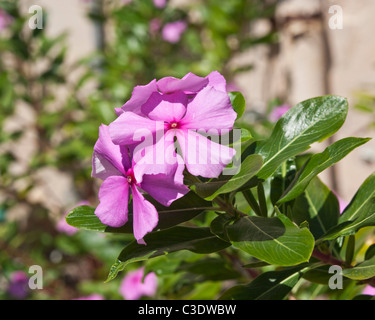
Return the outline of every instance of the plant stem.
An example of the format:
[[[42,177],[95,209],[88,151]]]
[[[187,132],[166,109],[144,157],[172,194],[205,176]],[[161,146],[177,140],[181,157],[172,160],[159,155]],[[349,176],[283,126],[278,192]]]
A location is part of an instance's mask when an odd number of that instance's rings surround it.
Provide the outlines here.
[[[316,249],[314,249],[312,255],[314,257],[318,259],[327,264],[334,265],[342,266],[346,263],[336,258],[329,254],[325,254]]]

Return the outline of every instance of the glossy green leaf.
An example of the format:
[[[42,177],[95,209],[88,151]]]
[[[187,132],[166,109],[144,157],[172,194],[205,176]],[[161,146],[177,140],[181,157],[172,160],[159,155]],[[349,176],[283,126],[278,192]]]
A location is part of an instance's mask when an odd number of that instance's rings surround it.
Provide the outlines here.
[[[120,254],[115,263],[112,267],[108,276],[108,281],[114,279],[118,273],[120,271],[124,270],[126,266],[130,263],[138,261],[143,261],[155,257],[182,250],[188,250],[197,253],[206,254],[219,251],[230,246],[230,243],[220,239],[210,232],[209,228],[199,228],[179,226],[160,231],[147,234],[144,239],[147,245],[138,244],[136,241],[131,242],[128,246],[126,246]]]
[[[309,149],[310,145],[315,142],[324,140],[334,134],[344,123],[348,110],[348,104],[346,99],[338,96],[324,96],[307,100],[298,104],[283,115],[276,124],[270,138],[263,141],[258,142],[255,147],[255,154],[259,154],[263,156],[264,160],[264,164],[257,176],[261,179],[265,179],[272,175],[275,171],[284,161]]]
[[[188,194],[172,203],[171,207],[165,207],[158,203],[149,196],[145,196],[156,208],[158,210],[159,218],[159,222],[155,230],[168,228],[192,219],[202,212],[211,207],[211,203],[202,199],[193,192],[189,192]],[[133,219],[132,206],[129,206],[128,221],[123,227],[115,228],[109,227],[103,224],[95,214],[95,208],[87,206],[81,206],[74,209],[67,215],[66,220],[68,224],[77,228],[82,229],[100,232],[125,233],[133,233],[132,223]]]
[[[220,281],[233,279],[240,278],[241,274],[236,270],[230,261],[226,261],[222,259],[208,257],[197,261],[188,263],[184,262],[180,265],[177,271],[183,271],[191,273],[197,275],[201,276],[205,281],[209,280],[216,281]]]
[[[332,228],[336,226],[338,222],[340,211],[339,203],[334,193],[316,176],[310,183],[302,195],[298,196],[295,200],[292,207],[293,219],[298,225],[306,221],[308,222],[310,231],[314,235],[315,239],[318,239]]]
[[[340,236],[344,236],[349,235],[364,227],[375,225],[375,174],[371,174],[360,187],[350,203],[346,208],[339,219],[339,225],[328,231],[327,234],[322,237],[322,239],[327,240],[335,239]]]
[[[307,270],[304,265],[301,265],[296,267],[280,271],[270,271],[262,274],[246,285],[241,285],[233,287],[226,291],[220,298],[220,300],[282,300],[293,288],[297,284],[305,270]]]
[[[242,94],[239,92],[228,92],[232,105],[233,108],[237,114],[237,119],[238,119],[242,116],[244,112],[246,107],[246,103],[244,98]]]
[[[375,256],[375,244],[371,244],[373,245],[370,245],[366,251],[365,256],[365,260],[369,260]]]
[[[367,260],[359,264],[352,268],[343,269],[343,274],[344,276],[353,280],[365,280],[370,278],[375,277],[375,257],[374,257],[369,260]]]
[[[311,157],[305,166],[298,172],[295,180],[285,192],[284,196],[277,202],[278,205],[294,199],[301,194],[302,194],[312,179],[320,173],[342,159],[351,152],[351,151],[369,141],[369,138],[345,138],[334,143],[328,147],[321,153],[316,154]]]
[[[258,155],[249,155],[241,164],[240,171],[229,180],[217,190],[209,196],[205,197],[206,200],[212,200],[219,195],[224,193],[228,193],[234,191],[238,189],[246,183],[259,171],[262,166],[263,162],[262,157]]]
[[[314,237],[307,228],[300,229],[284,215],[280,214],[276,218],[253,217],[245,217],[240,219],[226,228],[228,237],[234,246],[267,263],[282,266],[292,266],[308,261],[314,247]]]

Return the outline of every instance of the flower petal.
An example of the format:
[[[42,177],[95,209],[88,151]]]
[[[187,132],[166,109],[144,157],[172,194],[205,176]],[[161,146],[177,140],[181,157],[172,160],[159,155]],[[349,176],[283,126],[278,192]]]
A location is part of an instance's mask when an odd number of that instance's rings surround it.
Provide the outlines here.
[[[99,128],[99,138],[96,143],[94,147],[94,151],[92,161],[92,177],[99,178],[103,180],[110,176],[116,176],[123,175],[130,166],[130,162],[129,157],[126,151],[122,148],[114,144],[110,138],[109,129],[106,125],[101,125]]]
[[[225,78],[217,71],[213,71],[207,76],[208,82],[209,80],[208,85],[213,87],[217,90],[222,92],[227,93],[227,86]]]
[[[132,185],[131,190],[132,188],[133,202],[133,230],[135,238],[138,242],[144,244],[143,237],[154,229],[158,223],[158,214],[156,208],[148,201],[144,198],[135,185]]]
[[[182,92],[174,92],[176,93],[167,94],[153,93],[150,97],[148,101],[143,105],[142,109],[142,113],[148,116],[151,120],[173,122],[179,121],[185,114],[186,112],[186,107],[188,99],[187,95]]]
[[[169,206],[176,200],[182,197],[189,192],[189,188],[183,184],[183,178],[184,164],[176,164],[174,165],[169,165],[170,171],[168,174],[144,174],[143,179],[141,184],[141,188],[154,198],[158,202],[165,206]]]
[[[156,275],[154,272],[150,272],[145,276],[142,289],[144,295],[147,296],[151,297],[156,294],[158,284]]]
[[[188,129],[207,130],[217,129],[219,133],[221,129],[227,129],[231,130],[236,119],[237,115],[232,106],[228,94],[217,90],[211,86],[207,86],[199,92],[193,100],[188,104],[186,113],[184,117],[180,122],[180,127]]]
[[[149,98],[153,92],[157,92],[158,90],[157,83],[156,79],[155,79],[148,84],[143,86],[136,86],[133,90],[132,94],[131,99],[126,102],[122,107],[123,111],[127,111],[135,113],[139,115],[142,115],[141,108],[144,103],[146,103]],[[119,115],[120,112],[117,108],[115,112]]]
[[[125,177],[121,176],[113,176],[106,179],[102,184],[99,191],[99,199],[100,203],[95,211],[96,216],[98,217],[103,224],[113,227],[118,227],[122,226],[127,222],[128,218],[129,187],[129,185]]]
[[[208,178],[215,178],[219,176],[223,170],[232,160],[236,152],[234,149],[233,149],[210,140],[204,136],[192,130],[177,130],[176,134],[186,166],[187,170],[192,174],[196,176],[200,176]]]
[[[144,174],[164,174],[169,175],[175,173],[177,163],[184,165],[183,164],[183,160],[175,153],[175,141],[174,143],[175,134],[174,130],[167,130],[164,134],[160,133],[161,137],[159,137],[159,131],[156,135],[156,143],[147,145],[143,143],[138,145],[133,152],[133,162],[134,176],[138,183],[142,182]]]
[[[142,287],[142,281],[144,274],[144,268],[140,268],[138,269],[133,271],[127,272],[127,273],[122,281],[119,289],[119,293],[127,300],[137,300],[142,297],[143,293]]]
[[[156,122],[152,120],[134,113],[132,112],[124,112],[113,122],[109,126],[109,132],[112,140],[114,144],[119,145],[131,145],[140,142],[142,137],[151,137],[156,131],[158,127]]]
[[[205,78],[200,77],[190,72],[181,79],[176,78],[172,77],[166,77],[161,79],[157,82],[157,86],[159,90],[163,93],[170,93],[178,91],[195,92],[199,91],[207,85],[209,80]]]

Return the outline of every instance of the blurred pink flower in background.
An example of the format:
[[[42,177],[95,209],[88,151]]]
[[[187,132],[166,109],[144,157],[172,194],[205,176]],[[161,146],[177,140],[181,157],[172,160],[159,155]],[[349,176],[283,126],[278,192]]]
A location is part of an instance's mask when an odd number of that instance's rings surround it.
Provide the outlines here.
[[[137,300],[144,296],[152,297],[156,293],[157,289],[157,278],[156,273],[152,272],[148,274],[144,277],[144,269],[143,267],[136,270],[128,272],[122,281],[120,286],[119,293],[127,300]]]
[[[0,31],[1,31],[6,28],[12,23],[13,19],[14,18],[4,11],[5,10],[0,9]]]
[[[10,280],[7,292],[11,297],[18,299],[24,299],[28,296],[29,292],[28,281],[28,275],[23,271],[14,271],[10,276]]]
[[[369,285],[367,285],[362,292],[362,294],[367,295],[375,296],[375,288]]]
[[[155,6],[155,7],[160,8],[164,8],[166,6],[167,2],[166,0],[153,0],[153,2]]]
[[[75,228],[76,227],[71,226],[67,223],[65,219],[67,214],[72,210],[77,207],[85,205],[89,205],[89,202],[87,201],[82,201],[72,208],[67,212],[64,215],[58,222],[56,226],[56,228],[59,232],[64,233],[71,236],[75,234],[79,229]]]
[[[181,20],[180,21],[176,21],[171,23],[168,23],[163,27],[162,32],[162,36],[164,40],[171,43],[178,43],[182,35],[185,31],[187,27],[187,23]]]
[[[347,206],[348,206],[348,203],[340,198],[339,196],[338,198],[340,210],[340,214],[342,214]]]
[[[92,294],[88,296],[85,296],[74,299],[72,300],[105,300],[105,299],[102,295],[98,294]]]
[[[283,105],[278,106],[274,108],[270,114],[270,121],[275,122],[277,122],[291,107],[291,106],[287,104],[283,104]]]
[[[122,0],[123,4],[126,5],[130,4],[133,0]]]
[[[161,26],[161,22],[159,18],[154,18],[150,21],[149,26],[149,31],[151,35],[155,35],[160,30]]]
[[[227,84],[226,88],[227,92],[238,92],[240,91],[236,84],[233,82],[231,82]]]
[[[338,195],[336,191],[332,191],[336,196],[338,200],[339,204],[340,212],[341,215],[343,213],[345,209],[348,205],[349,203],[345,201]]]

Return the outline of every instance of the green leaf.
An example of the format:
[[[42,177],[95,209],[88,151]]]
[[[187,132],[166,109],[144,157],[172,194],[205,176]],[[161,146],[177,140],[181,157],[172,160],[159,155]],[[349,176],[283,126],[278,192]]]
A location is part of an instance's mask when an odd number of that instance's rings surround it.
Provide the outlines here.
[[[351,265],[352,262],[354,257],[355,249],[355,235],[350,235],[349,237],[348,235],[348,240],[346,248],[345,257],[345,261],[347,265]]]
[[[293,288],[297,284],[303,273],[307,268],[304,269],[305,265],[298,265],[300,266],[280,271],[270,271],[262,274],[246,285],[241,285],[233,287],[226,291],[219,299],[222,300],[282,300]]]
[[[308,222],[310,231],[314,236],[317,239],[324,235],[329,230],[337,225],[340,211],[339,203],[334,193],[316,176],[310,183],[303,194],[296,198],[292,207],[293,219],[298,225],[306,221]]]
[[[339,220],[339,222],[350,221],[355,221],[352,225],[348,227],[351,230],[357,230],[362,227],[375,225],[375,174],[372,174],[360,187],[356,194],[348,206],[347,206]]]
[[[297,168],[295,159],[291,158],[286,161],[280,166],[272,177],[271,182],[270,199],[273,207],[281,197],[292,182],[296,174]]]
[[[155,230],[168,228],[190,220],[210,207],[213,204],[202,199],[193,192],[189,192],[188,194],[172,203],[171,207],[165,207],[153,200],[150,196],[146,195],[145,198],[151,202],[155,206],[158,211],[159,217],[159,221]],[[68,224],[77,228],[82,229],[100,232],[123,233],[132,233],[133,217],[131,206],[129,206],[128,221],[123,227],[115,228],[109,227],[103,224],[95,214],[95,208],[87,206],[81,206],[74,209],[67,215],[66,220]]]
[[[375,225],[375,173],[370,175],[360,187],[348,206],[346,208],[339,219],[339,225],[328,232],[321,238],[325,240],[331,240],[341,236],[349,235],[364,227]]]
[[[233,108],[237,114],[237,119],[238,119],[242,116],[244,112],[246,107],[246,103],[244,98],[242,94],[239,92],[229,92],[228,94],[230,98],[232,105]]]
[[[270,138],[263,141],[258,142],[255,147],[255,153],[263,156],[264,160],[264,164],[257,176],[261,179],[265,179],[272,175],[275,171],[284,161],[305,151],[309,148],[311,144],[318,141],[322,141],[334,134],[344,123],[348,110],[348,104],[346,99],[338,96],[324,96],[304,101],[298,104],[283,115],[276,124]]]
[[[375,256],[375,244],[371,244],[373,245],[370,245],[366,251],[365,256],[365,260],[369,260]]]
[[[245,217],[240,219],[226,228],[228,237],[234,246],[267,263],[282,266],[292,266],[308,261],[314,248],[314,238],[308,229],[298,227],[284,215],[280,214],[276,218],[253,217]]]
[[[220,281],[233,279],[240,278],[241,274],[235,270],[231,262],[222,259],[207,257],[209,258],[200,259],[197,261],[189,263],[188,262],[184,262],[178,267],[177,271],[185,271],[203,277],[204,281],[210,280],[215,281]]]
[[[278,205],[294,199],[301,194],[302,194],[312,179],[317,176],[317,175],[343,158],[353,150],[358,147],[369,141],[371,138],[345,138],[334,143],[328,147],[321,153],[316,154],[311,157],[307,163],[297,174],[296,178],[291,185],[285,192],[284,196],[277,202]]]
[[[125,269],[126,266],[130,263],[138,261],[143,261],[155,257],[182,250],[188,250],[197,253],[206,254],[219,251],[230,246],[230,243],[222,240],[217,237],[210,232],[209,228],[199,228],[179,226],[160,231],[147,234],[144,239],[147,245],[138,244],[135,240],[123,249],[114,265],[111,268],[107,281],[114,279],[119,272]]]
[[[221,214],[213,220],[210,225],[210,229],[212,233],[216,235],[220,238],[226,241],[230,241],[226,233],[226,227],[231,223],[234,221],[234,217],[232,215],[228,214]]]
[[[357,265],[353,268],[343,269],[343,274],[344,276],[353,280],[364,280],[369,279],[373,277],[375,277],[375,257],[371,258],[373,259],[367,260]]]
[[[234,191],[238,189],[246,183],[259,171],[262,166],[263,162],[262,157],[258,155],[250,155],[242,162],[241,166],[240,171],[229,180],[217,190],[209,196],[205,197],[206,200],[212,200],[219,195],[224,193],[228,193]]]

